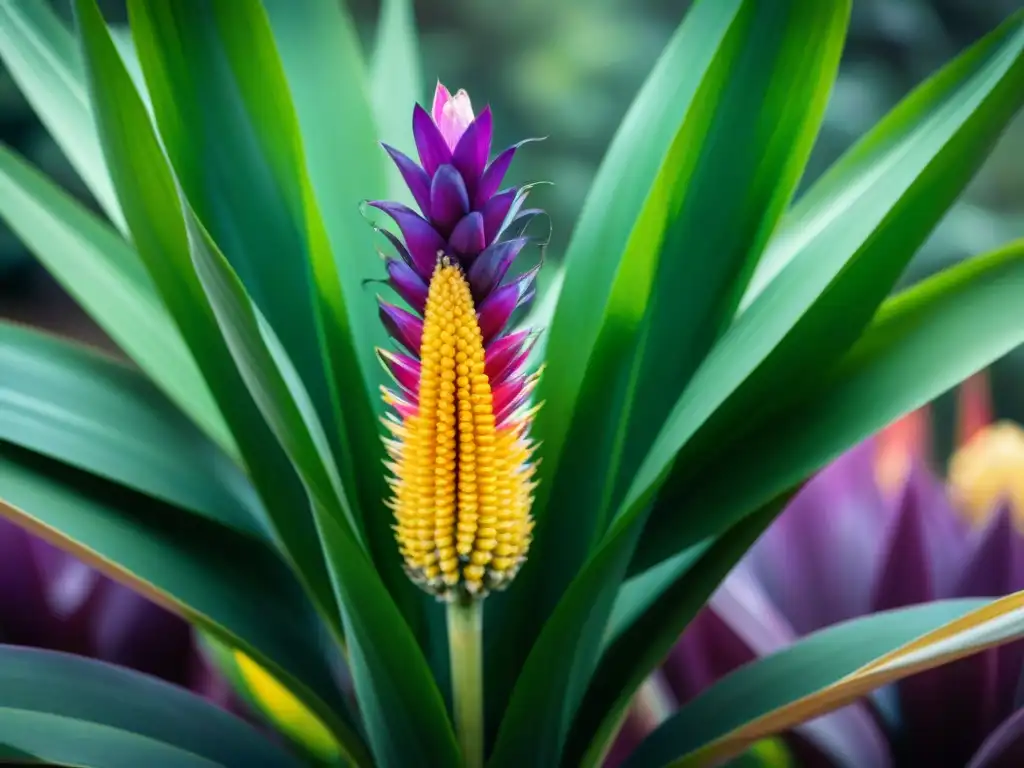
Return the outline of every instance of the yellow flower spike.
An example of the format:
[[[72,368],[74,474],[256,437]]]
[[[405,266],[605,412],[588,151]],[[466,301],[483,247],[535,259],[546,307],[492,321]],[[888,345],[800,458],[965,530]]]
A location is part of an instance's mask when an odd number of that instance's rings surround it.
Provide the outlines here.
[[[395,534],[410,578],[442,599],[484,595],[509,583],[525,558],[530,542],[533,467],[528,464],[533,449],[524,436],[529,419],[513,419],[498,425],[491,382],[485,371],[485,348],[469,284],[460,266],[445,257],[440,259],[428,286],[420,348],[420,367],[415,407],[402,396],[385,389],[384,402],[414,408],[401,423],[387,422],[394,438],[386,440],[394,493],[391,504],[396,516]],[[536,376],[528,378],[525,386],[532,388]]]

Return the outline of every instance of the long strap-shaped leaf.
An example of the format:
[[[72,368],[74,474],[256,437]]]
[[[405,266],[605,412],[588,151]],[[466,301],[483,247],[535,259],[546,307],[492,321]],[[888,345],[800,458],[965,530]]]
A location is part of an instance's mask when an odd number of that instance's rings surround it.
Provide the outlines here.
[[[372,102],[379,134],[382,140],[411,156],[414,148],[410,115],[410,106],[415,103],[421,103],[425,96],[412,0],[385,0],[381,4],[370,68]],[[396,165],[388,168],[388,184],[389,198],[411,206],[416,204]]]
[[[640,214],[676,136],[694,102],[703,77],[742,6],[742,0],[715,1],[696,4],[672,38],[621,125],[603,161],[578,220],[559,282],[557,303],[549,304],[551,326],[544,336],[546,370],[539,384],[538,401],[545,403],[534,426],[542,456],[541,480],[533,507],[537,520],[531,556],[510,592],[492,597],[488,605],[486,635],[494,640],[487,659],[488,730],[493,733],[502,721],[525,661],[552,608],[551,601],[562,596],[565,578],[589,547],[597,511],[571,504],[580,514],[547,515],[545,511],[563,448],[570,431],[574,406],[581,390],[590,352],[595,345],[629,235]],[[539,719],[553,729],[550,737],[559,742],[563,715]],[[551,561],[562,556],[561,546],[568,546],[568,564],[556,567]],[[545,597],[545,579],[551,573],[557,579]],[[586,523],[581,537],[576,523],[581,516]],[[629,306],[635,325],[636,306]]]
[[[616,266],[604,310],[573,344],[587,344],[590,330],[596,330],[588,366],[574,402],[547,402],[544,410],[577,409],[560,456],[545,452],[542,468],[553,458],[558,468],[545,476],[548,510],[537,508],[538,526],[529,563],[519,579],[516,610],[507,610],[508,627],[498,633],[512,658],[493,657],[492,668],[518,670],[540,626],[594,544],[603,535],[617,503],[643,455],[696,366],[734,312],[757,257],[796,186],[819,125],[838,65],[850,4],[840,0],[747,0],[737,3],[698,2],[663,59],[683,50],[692,58],[675,71],[657,69],[652,79],[676,90],[687,109],[677,116],[674,106],[661,116],[673,130],[667,147],[648,141],[649,125],[630,139],[635,164],[645,165],[652,153],[656,170],[635,220],[626,222],[623,249],[614,251],[618,233],[611,230],[599,251],[578,264],[572,248],[548,346],[545,377],[573,362],[576,351],[567,359],[557,341],[561,323],[580,323],[561,314],[581,300],[575,290],[594,258],[612,258]],[[580,673],[586,677],[596,648],[581,652]],[[568,708],[581,693],[575,680]],[[548,440],[546,428],[538,421],[539,439]],[[566,413],[555,413],[554,421],[568,420]],[[560,382],[569,378],[565,371],[555,374]]]
[[[410,584],[393,543],[392,516],[382,505],[388,493],[380,468],[383,457],[377,418],[384,410],[378,391],[382,373],[374,347],[388,343],[381,324],[370,320],[378,313],[374,294],[364,281],[382,276],[379,253],[373,246],[373,233],[360,212],[362,202],[387,190],[386,161],[371,112],[373,92],[362,59],[355,24],[344,5],[310,0],[266,0],[264,4],[281,57],[281,62],[295,110],[277,112],[277,126],[265,126],[279,136],[297,136],[291,168],[308,176],[299,179],[311,242],[328,356],[336,389],[346,396],[340,406],[349,435],[348,445],[355,476],[356,507],[374,563],[417,637],[426,646],[424,615],[439,614],[437,606]],[[249,72],[246,39],[236,39],[231,51],[237,71]],[[249,75],[249,100],[258,100],[262,81]],[[357,367],[351,356],[357,358],[366,394],[359,393]],[[220,21],[230,29],[236,26],[226,14]],[[224,8],[241,11],[229,1]],[[320,218],[326,240],[320,240]]]
[[[810,389],[799,410],[783,415],[756,433],[734,458],[744,469],[743,480],[728,487],[717,482],[695,487],[685,506],[694,513],[713,509],[724,525],[733,523],[766,498],[792,487],[853,445],[902,415],[922,405],[1024,343],[1024,322],[1015,311],[1024,285],[1024,240],[1019,240],[998,251],[966,261],[927,280],[887,301],[860,341],[836,367]]]
[[[684,574],[642,595],[633,594],[648,603],[628,625],[628,630],[616,637],[603,654],[574,723],[566,753],[567,762],[574,764],[597,764],[601,755],[610,746],[618,724],[630,705],[634,695],[652,671],[661,663],[680,634],[679,626],[685,626],[703,608],[722,580],[781,510],[783,499],[769,504],[721,536],[710,547],[695,547],[678,569]]]
[[[233,440],[187,346],[165,310],[147,272],[131,246],[111,228],[10,150],[0,145],[0,216],[57,280],[121,348],[151,377],[168,396],[226,451],[235,452]]]
[[[123,232],[128,231],[106,166],[91,112],[81,58],[73,36],[53,10],[52,5],[31,0],[0,0],[0,53],[7,70],[44,125],[114,224]]]
[[[680,400],[635,480],[626,507],[643,508],[676,463],[639,545],[634,569],[645,568],[730,524],[717,514],[678,514],[677,509],[693,484],[702,484],[713,467],[736,463],[730,451],[758,426],[801,402],[816,373],[824,373],[855,342],[915,252],[982,163],[994,141],[1024,103],[1024,11],[1015,16],[940,71],[903,102],[820,181],[807,206],[795,207],[793,228],[783,230],[774,249],[793,249],[793,257],[749,304],[709,356]],[[738,489],[744,485],[734,470],[715,479]]]
[[[357,48],[334,35],[346,31],[344,10],[335,3],[290,2],[286,11],[291,24],[302,24],[304,46],[301,73],[291,81],[301,92],[316,86],[319,99],[316,125],[303,124],[322,167],[327,140],[334,156],[316,174],[331,173],[319,186],[305,157],[305,140],[265,10],[253,0],[204,3],[193,0],[170,4],[156,0],[133,0],[129,5],[133,31],[170,158],[191,206],[233,266],[286,349],[312,399],[337,463],[353,512],[389,588],[418,633],[422,601],[402,571],[382,500],[388,493],[380,463],[384,456],[373,404],[381,401],[365,377],[381,373],[379,363],[365,359],[383,333],[364,281],[381,268],[372,246],[372,230],[359,214],[359,200],[383,191],[383,175],[371,117],[358,109],[364,75]],[[338,78],[351,93],[347,105],[339,106]],[[332,216],[321,220],[319,197]]]
[[[735,467],[745,467],[743,482],[696,489],[684,508],[690,515],[712,510],[725,523],[747,528],[755,539],[774,516],[748,513],[795,486],[845,449],[895,419],[929,401],[1024,342],[1024,323],[1014,310],[1024,289],[1024,240],[961,264],[888,300],[860,342],[796,412],[784,416],[761,431],[734,454]],[[610,693],[620,696],[617,706],[603,710],[611,720],[674,644],[695,612],[683,597],[710,595],[694,565],[688,562],[667,580],[654,579],[646,598],[650,604],[631,618],[594,676],[601,684],[587,702],[585,718],[608,706]],[[727,569],[742,555],[742,548],[718,565]],[[738,534],[731,530],[718,538],[719,546]]]
[[[187,200],[246,284],[246,288],[286,346],[325,425],[334,453],[340,454],[330,388],[322,357],[303,220],[294,218],[289,187],[280,182],[259,140],[260,128],[250,119],[243,96],[221,47],[217,28],[208,4],[187,0],[171,3],[134,0],[129,5],[132,32],[164,147]],[[250,55],[249,69],[261,69],[259,55]]]
[[[0,645],[0,755],[48,763],[105,768],[131,768],[139,766],[267,766],[299,766],[298,761],[244,722],[204,700],[180,688],[128,669],[63,653]]]
[[[264,537],[263,512],[247,478],[229,458],[200,433],[138,370],[99,352],[24,327],[0,322],[0,428],[0,438],[196,513],[250,535]]]
[[[331,670],[323,654],[316,615],[291,575],[273,552],[252,538],[182,513],[161,503],[9,445],[0,442],[0,514],[54,544],[69,551],[107,575],[130,586],[157,603],[205,629],[229,645],[242,649],[290,689],[321,719],[356,760],[365,764],[365,750],[346,711],[345,704],[331,680]]]
[[[311,502],[344,623],[350,663],[357,694],[377,763],[385,766],[426,765],[449,766],[458,764],[458,751],[443,700],[415,638],[358,541],[339,476],[330,461],[330,450],[308,395],[271,328],[257,313],[237,276],[198,222],[190,217],[189,226],[196,267],[236,364],[263,415],[303,479]]]
[[[738,753],[763,736],[775,733],[854,701],[874,689],[914,674],[1024,636],[1024,591],[998,600],[959,600],[941,601],[863,617],[817,632],[781,652],[744,666],[707,690],[667,721],[646,740],[626,764],[631,768],[646,766],[703,766]]]
[[[300,481],[264,421],[236,369],[192,265],[177,188],[145,108],[127,72],[93,0],[76,0],[75,7],[93,101],[104,150],[136,247],[169,312],[190,349],[226,421],[237,440],[239,452],[273,524],[275,535],[298,576],[303,580],[337,636],[341,634],[340,618],[333,596],[316,531]]]

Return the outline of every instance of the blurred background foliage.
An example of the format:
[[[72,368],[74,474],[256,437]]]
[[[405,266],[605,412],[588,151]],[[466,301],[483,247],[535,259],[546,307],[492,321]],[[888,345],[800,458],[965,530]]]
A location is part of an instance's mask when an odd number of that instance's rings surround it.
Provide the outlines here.
[[[553,237],[545,258],[560,261],[574,220],[603,153],[632,98],[690,3],[679,0],[420,0],[414,4],[421,37],[426,87],[437,77],[453,88],[464,87],[472,94],[477,110],[488,102],[496,114],[496,143],[504,146],[524,136],[546,136],[546,140],[517,155],[512,181],[548,180],[555,183],[535,193],[552,215]],[[1021,0],[854,0],[849,38],[824,125],[802,184],[806,185],[921,80],[1023,5]],[[974,183],[915,259],[902,280],[905,286],[963,258],[1024,235],[1024,115],[1013,124]],[[7,228],[0,222],[0,313],[100,344],[108,343],[31,259]],[[37,120],[5,71],[0,70],[0,138],[85,201],[89,194]],[[1018,350],[991,370],[995,415],[1024,422],[1024,350]],[[367,51],[371,46],[380,0],[348,0]],[[946,457],[952,444],[952,402],[948,397],[936,404],[936,456]],[[100,6],[111,24],[125,24],[124,0],[100,0]],[[66,0],[38,0],[52,3],[70,19]]]

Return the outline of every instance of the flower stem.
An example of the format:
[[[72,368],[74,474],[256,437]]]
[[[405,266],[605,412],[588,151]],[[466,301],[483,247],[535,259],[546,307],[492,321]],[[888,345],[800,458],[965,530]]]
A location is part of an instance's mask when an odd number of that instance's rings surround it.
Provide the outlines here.
[[[484,755],[483,729],[482,614],[482,600],[455,601],[448,603],[447,617],[453,702],[456,730],[463,755],[465,768],[482,768]]]

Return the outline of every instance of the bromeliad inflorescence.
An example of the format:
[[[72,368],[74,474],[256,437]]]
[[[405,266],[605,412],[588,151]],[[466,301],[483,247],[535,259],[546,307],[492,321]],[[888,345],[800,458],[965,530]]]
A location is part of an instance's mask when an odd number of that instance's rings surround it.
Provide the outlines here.
[[[384,400],[393,408],[384,421],[394,437],[386,439],[396,536],[409,576],[428,591],[444,599],[482,596],[509,583],[525,558],[530,543],[533,470],[528,429],[534,412],[528,402],[538,374],[525,371],[533,336],[528,330],[504,334],[513,312],[533,298],[536,268],[510,281],[503,281],[529,239],[522,234],[526,222],[539,211],[522,209],[527,188],[498,190],[519,144],[506,149],[491,162],[492,118],[489,107],[475,117],[465,90],[452,95],[438,83],[431,116],[418,104],[413,114],[413,132],[421,164],[385,144],[423,214],[395,202],[370,203],[392,217],[401,231],[401,239],[385,231],[400,258],[385,258],[390,284],[412,311],[380,300],[380,313],[389,333],[408,353],[379,350],[381,360],[396,382],[396,389],[384,389]]]

